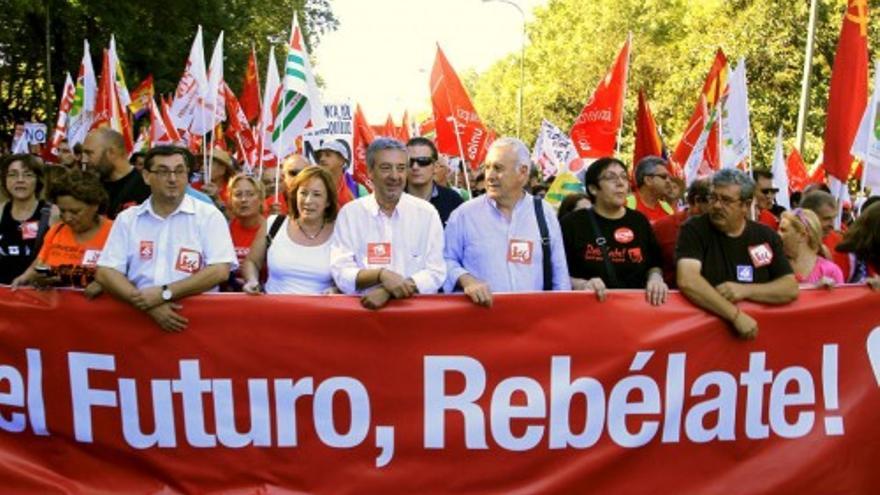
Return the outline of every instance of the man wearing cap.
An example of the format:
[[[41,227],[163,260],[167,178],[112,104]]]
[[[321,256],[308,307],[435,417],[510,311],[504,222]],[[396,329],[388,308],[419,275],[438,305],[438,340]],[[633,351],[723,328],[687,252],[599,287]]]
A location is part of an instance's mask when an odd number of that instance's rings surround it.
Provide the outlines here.
[[[424,294],[436,293],[445,279],[446,265],[443,259],[443,230],[438,213],[431,204],[406,193],[404,189],[409,161],[406,147],[398,141],[390,138],[378,138],[369,145],[366,158],[369,175],[374,187],[373,193],[352,201],[341,209],[335,225],[330,255],[331,273],[338,288],[346,294],[358,293],[362,295],[361,304],[368,309],[380,309],[392,298],[401,299],[408,298],[417,293]]]
[[[230,270],[237,267],[237,260],[225,218],[215,207],[196,200],[185,193],[188,175],[194,164],[194,158],[186,148],[171,146],[156,146],[146,154],[144,175],[152,193],[141,205],[124,210],[114,222],[99,260],[96,278],[106,290],[117,298],[148,314],[164,331],[175,332],[184,330],[189,322],[180,312],[179,299],[207,291],[216,291],[218,284],[228,279]]]
[[[442,223],[445,227],[451,212],[464,202],[461,196],[450,188],[439,185],[434,179],[436,168],[446,166],[437,164],[438,158],[438,153],[434,144],[430,139],[423,137],[414,137],[407,142],[407,147],[409,158],[409,166],[407,176],[406,193],[428,201],[437,209]]]
[[[324,141],[316,151],[316,159],[319,165],[326,169],[331,175],[336,183],[338,204],[340,208],[349,202],[355,199],[353,194],[347,184],[343,173],[350,162],[350,155],[347,146],[340,141],[335,139]]]

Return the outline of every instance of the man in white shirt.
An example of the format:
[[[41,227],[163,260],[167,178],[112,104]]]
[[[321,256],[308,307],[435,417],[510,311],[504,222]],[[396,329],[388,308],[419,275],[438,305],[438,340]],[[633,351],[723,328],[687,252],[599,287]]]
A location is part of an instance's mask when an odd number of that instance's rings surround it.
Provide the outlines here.
[[[446,269],[443,257],[443,230],[437,210],[428,202],[404,193],[409,159],[406,147],[395,139],[379,138],[372,142],[367,151],[368,172],[374,187],[373,193],[345,205],[340,212],[336,222],[331,249],[331,272],[338,288],[346,294],[362,293],[361,303],[368,309],[380,309],[392,298],[401,299],[410,297],[416,293],[428,294],[437,292],[445,279]]]
[[[159,146],[146,153],[144,175],[151,192],[150,197],[140,205],[124,211],[116,218],[98,263],[97,279],[109,293],[150,315],[164,331],[183,331],[189,321],[179,313],[180,305],[174,302],[185,297],[216,289],[217,285],[228,278],[230,270],[238,265],[227,225],[223,216],[214,206],[195,200],[186,194],[187,178],[194,162],[192,154],[184,148],[173,146]]]

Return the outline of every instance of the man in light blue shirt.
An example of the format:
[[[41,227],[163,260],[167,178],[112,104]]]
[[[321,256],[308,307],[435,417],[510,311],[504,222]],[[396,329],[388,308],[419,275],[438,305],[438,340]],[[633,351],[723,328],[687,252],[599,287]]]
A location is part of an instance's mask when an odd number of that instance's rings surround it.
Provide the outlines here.
[[[527,148],[519,139],[505,137],[496,140],[489,149],[485,163],[486,194],[466,202],[453,212],[446,227],[444,256],[447,266],[447,278],[444,288],[447,293],[459,286],[476,305],[492,306],[492,292],[522,292],[543,290],[544,284],[542,241],[533,197],[523,189],[528,181],[531,163]],[[553,290],[571,290],[560,226],[553,210],[547,203],[542,201],[541,208],[549,232]]]

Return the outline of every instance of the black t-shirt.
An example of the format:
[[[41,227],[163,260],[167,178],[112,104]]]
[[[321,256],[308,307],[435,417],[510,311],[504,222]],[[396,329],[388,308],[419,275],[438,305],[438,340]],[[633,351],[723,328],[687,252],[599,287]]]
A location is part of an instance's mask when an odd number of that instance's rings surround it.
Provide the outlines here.
[[[146,185],[140,172],[133,168],[127,175],[122,178],[115,181],[105,182],[103,184],[108,195],[109,199],[106,215],[111,219],[115,219],[119,212],[127,208],[141,203],[149,197],[151,192],[148,186]]]
[[[735,238],[727,236],[712,225],[708,214],[689,218],[681,227],[676,248],[676,261],[684,258],[700,260],[702,264],[701,275],[713,286],[726,282],[753,283],[767,283],[794,272],[784,254],[781,239],[770,227],[748,220],[742,235]]]
[[[12,215],[12,202],[10,201],[4,204],[0,216],[0,283],[9,284],[26,270],[37,255],[36,246],[41,216],[41,210],[47,203],[39,201],[32,215],[24,221],[15,220]]]
[[[602,251],[596,241],[597,236],[593,229],[588,210],[578,210],[567,215],[562,219],[561,226],[570,276],[585,279],[600,277],[608,288],[620,288],[643,289],[647,282],[647,274],[650,269],[661,267],[661,258],[660,249],[649,222],[643,214],[627,208],[624,216],[619,219],[608,219],[596,214],[596,222],[607,243],[608,255],[615,272],[618,284],[612,283],[604,262]]]
[[[442,224],[445,228],[449,217],[453,210],[463,203],[463,199],[460,195],[450,188],[445,187],[435,184],[436,190],[436,195],[432,195],[430,201],[437,211],[441,219]]]

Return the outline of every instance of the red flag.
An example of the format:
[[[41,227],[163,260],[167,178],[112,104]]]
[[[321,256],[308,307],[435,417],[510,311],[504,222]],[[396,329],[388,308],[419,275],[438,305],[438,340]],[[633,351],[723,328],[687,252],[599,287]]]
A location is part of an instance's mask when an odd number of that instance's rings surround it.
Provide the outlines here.
[[[684,133],[670,159],[682,167],[686,163],[702,131],[705,119],[714,112],[716,105],[727,88],[728,66],[726,57],[720,47],[716,53],[715,59],[706,79],[697,104]],[[716,138],[708,140],[704,155],[704,159],[710,163],[716,169],[718,165],[718,152],[717,131],[713,128]],[[713,162],[710,157],[715,157]]]
[[[472,168],[476,169],[482,162],[487,151],[489,132],[482,122],[457,75],[438,45],[437,51],[430,79],[431,97],[436,129],[436,144],[439,151],[452,156],[464,155],[465,162]]]
[[[259,84],[256,57],[253,47],[248,61],[240,102],[241,108],[249,123],[253,121],[260,115],[260,105]]]
[[[848,179],[854,159],[850,153],[868,97],[867,89],[868,67],[867,34],[868,21],[867,2],[863,0],[848,0],[847,10],[844,16],[831,76],[824,137],[824,168],[828,175],[833,176],[844,183]]]
[[[127,111],[120,103],[116,86],[115,71],[112,67],[109,51],[104,49],[102,69],[96,100],[95,115],[91,129],[95,129],[107,126],[123,135],[127,153],[132,153],[134,146],[133,137]]]
[[[227,113],[229,117],[229,127],[227,132],[235,143],[236,150],[244,159],[248,167],[251,168],[258,162],[259,152],[257,143],[245,113],[242,107],[232,91],[224,82],[222,87]]]
[[[615,155],[617,136],[622,123],[624,102],[630,50],[631,37],[628,37],[610,70],[599,83],[597,87],[575,122],[570,133],[572,141],[581,158],[596,158]]]
[[[633,165],[637,164],[641,158],[652,155],[657,156],[663,156],[664,152],[663,143],[658,131],[655,120],[643,90],[640,90],[638,96],[638,106],[635,127],[635,139],[634,146]]]
[[[821,164],[815,168],[809,178],[809,182],[813,184],[824,184],[826,180],[826,176],[825,169],[824,165]]]
[[[151,97],[149,104],[150,116],[150,146],[167,145],[181,142],[181,138],[167,114],[167,103],[163,100],[161,110],[156,104]]]
[[[802,191],[810,181],[802,157],[797,149],[792,149],[792,150],[787,159],[786,165],[789,182],[789,189],[792,191]]]
[[[368,124],[359,103],[355,112],[353,126],[352,174],[355,180],[372,191],[372,186],[367,173],[366,154],[367,147],[375,138],[372,128]]]
[[[405,143],[408,142],[411,137],[410,134],[410,121],[408,111],[405,111],[402,120],[402,124],[398,130],[398,135],[401,141]]]
[[[426,136],[435,133],[435,123],[433,115],[431,115],[418,125],[418,131],[420,136]]]
[[[44,160],[57,163],[59,150],[61,142],[67,138],[67,133],[69,114],[75,99],[75,86],[69,73],[68,72],[62,91],[56,123],[52,138],[48,146],[44,148]]]

